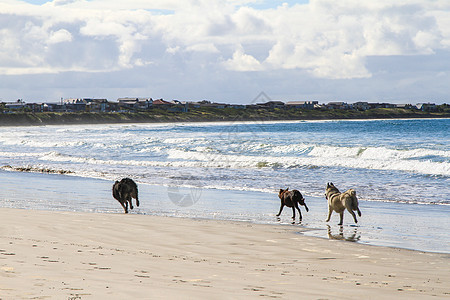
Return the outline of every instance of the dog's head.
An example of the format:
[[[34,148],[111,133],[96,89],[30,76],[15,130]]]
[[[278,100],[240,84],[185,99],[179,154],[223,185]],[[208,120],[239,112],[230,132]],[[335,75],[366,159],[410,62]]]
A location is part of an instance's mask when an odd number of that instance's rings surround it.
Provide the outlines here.
[[[290,189],[288,188],[284,190],[282,189],[279,190],[279,194],[278,195],[281,200],[284,194],[285,193]]]
[[[327,189],[335,189],[336,188],[332,182],[328,182],[330,183],[327,183]]]
[[[328,195],[331,193],[339,192],[339,191],[334,185],[332,182],[331,182],[327,183],[327,185],[325,195],[325,197],[328,201]]]

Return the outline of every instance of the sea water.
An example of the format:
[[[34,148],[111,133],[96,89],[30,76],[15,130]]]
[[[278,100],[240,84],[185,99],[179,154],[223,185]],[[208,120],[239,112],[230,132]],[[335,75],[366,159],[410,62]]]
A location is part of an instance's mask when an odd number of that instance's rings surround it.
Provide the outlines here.
[[[125,176],[135,179],[144,191],[153,185],[166,187],[164,192],[159,191],[157,204],[141,209],[142,214],[158,212],[163,215],[231,219],[268,223],[274,222],[273,214],[278,210],[277,192],[281,188],[299,189],[318,214],[309,214],[310,221],[302,224],[323,229],[323,220],[326,216],[326,201],[323,196],[327,182],[332,182],[342,191],[351,188],[356,190],[363,212],[362,220],[369,218],[367,210],[375,211],[389,208],[415,212],[441,212],[440,217],[448,216],[450,204],[450,119],[416,119],[412,120],[398,120],[259,122],[195,123],[53,126],[29,127],[0,127],[0,165],[5,170],[25,169],[63,171],[75,176],[106,180],[108,188],[103,190],[110,197],[110,183]],[[66,210],[93,210],[108,212],[108,202],[102,203],[85,196],[86,202],[68,201],[58,204]],[[227,192],[231,197],[218,203],[211,199],[213,190]],[[1,206],[22,207],[23,203],[10,201],[4,196]],[[448,247],[448,236],[444,231],[433,238],[444,239],[444,252]],[[377,227],[375,223],[370,234],[365,234],[360,240],[371,236],[370,240],[376,240]],[[327,236],[342,237],[338,229],[332,227]],[[345,223],[354,223],[347,213]],[[26,207],[33,208],[33,201],[29,200]],[[290,217],[291,210],[283,213]],[[425,223],[431,220],[421,219]]]

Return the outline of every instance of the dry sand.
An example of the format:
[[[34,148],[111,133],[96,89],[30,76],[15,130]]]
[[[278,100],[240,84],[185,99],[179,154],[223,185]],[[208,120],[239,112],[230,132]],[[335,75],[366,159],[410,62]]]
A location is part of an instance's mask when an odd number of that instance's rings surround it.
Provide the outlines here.
[[[381,299],[450,298],[450,255],[364,245],[355,243],[301,236],[298,232],[301,228],[297,226],[263,225],[223,221],[186,219],[137,215],[39,211],[0,208],[0,299],[237,299],[260,298],[307,299]]]

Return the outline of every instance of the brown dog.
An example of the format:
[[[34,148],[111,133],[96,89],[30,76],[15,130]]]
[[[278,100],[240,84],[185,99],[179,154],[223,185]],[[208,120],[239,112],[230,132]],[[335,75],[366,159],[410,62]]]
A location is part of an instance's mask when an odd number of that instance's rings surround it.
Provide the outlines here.
[[[113,186],[112,191],[113,196],[122,206],[125,212],[128,213],[128,202],[131,210],[133,209],[132,198],[136,199],[136,205],[139,206],[138,193],[138,189],[136,183],[132,179],[128,178],[123,178],[120,182],[116,181]]]
[[[292,218],[295,222],[295,209],[297,209],[299,213],[299,221],[302,221],[302,215],[300,210],[298,206],[298,204],[305,206],[306,211],[308,212],[309,210],[301,193],[297,190],[288,191],[289,188],[285,189],[287,190],[280,189],[279,193],[279,197],[281,201],[281,204],[279,212],[276,216],[280,216],[281,213],[284,207],[284,206],[291,207],[293,211],[293,216]]]
[[[338,225],[343,225],[343,219],[344,211],[347,210],[353,217],[356,224],[358,221],[354,212],[352,211],[356,211],[361,218],[361,212],[358,206],[358,201],[355,190],[351,189],[347,190],[346,192],[342,193],[335,187],[333,183],[327,183],[326,193],[325,195],[328,202],[328,217],[326,221],[327,222],[329,221],[332,213],[334,211],[340,214],[340,221]]]

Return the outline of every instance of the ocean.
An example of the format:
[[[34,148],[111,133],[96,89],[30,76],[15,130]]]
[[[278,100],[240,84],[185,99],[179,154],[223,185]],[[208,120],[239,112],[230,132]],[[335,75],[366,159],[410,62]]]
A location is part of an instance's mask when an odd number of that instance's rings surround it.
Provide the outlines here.
[[[332,182],[342,191],[351,188],[356,190],[362,212],[361,224],[365,217],[364,207],[378,215],[377,209],[393,208],[422,214],[426,211],[439,213],[443,219],[450,219],[450,119],[410,119],[404,120],[356,120],[271,122],[183,123],[157,124],[81,125],[29,127],[0,127],[0,165],[4,172],[21,169],[50,170],[68,174],[66,181],[75,177],[105,181],[105,202],[87,201],[59,201],[57,209],[105,212],[119,212],[122,208],[110,199],[110,184],[123,177],[132,177],[146,192],[151,193],[152,186],[162,186],[165,190],[159,190],[151,206],[139,208],[139,213],[189,217],[229,219],[265,223],[276,223],[274,216],[279,207],[278,192],[280,188],[298,189],[305,197],[311,212],[304,212],[303,226],[324,230],[326,211],[325,189],[327,182]],[[17,198],[13,201],[7,196],[2,196],[0,206],[37,209],[42,203],[33,204],[32,196],[25,205]],[[362,235],[357,241],[380,244],[375,232],[384,231],[371,223],[371,233]],[[441,231],[433,229],[444,244],[438,251],[450,252],[450,239],[446,233],[448,226]],[[215,191],[225,191],[234,196],[217,203],[212,198]],[[292,210],[284,208],[282,224],[289,218]],[[353,223],[348,213],[343,222],[349,226]],[[406,248],[422,249],[414,244]],[[320,216],[314,214],[313,210],[320,211]],[[308,225],[308,218],[316,220]],[[425,214],[423,221],[429,222]],[[428,235],[425,245],[430,243]],[[353,232],[354,228],[344,227]],[[51,185],[46,190],[51,193]],[[319,231],[318,236],[325,235]]]

